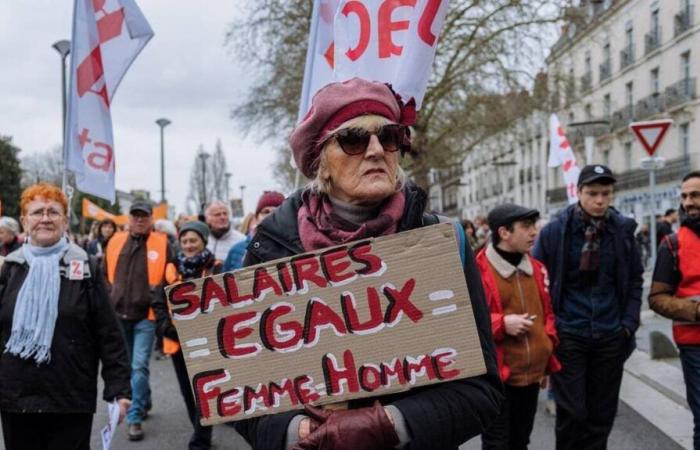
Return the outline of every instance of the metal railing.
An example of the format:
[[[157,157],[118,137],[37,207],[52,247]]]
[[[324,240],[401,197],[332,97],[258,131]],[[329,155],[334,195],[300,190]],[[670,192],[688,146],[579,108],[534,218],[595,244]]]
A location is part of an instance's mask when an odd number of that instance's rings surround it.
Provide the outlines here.
[[[690,29],[693,25],[694,9],[694,5],[691,4],[684,10],[674,16],[674,37],[676,37]]]
[[[696,87],[696,78],[686,78],[666,88],[665,97],[665,103],[667,108],[671,108],[682,104],[697,98]]]
[[[661,93],[657,92],[639,101],[635,107],[635,119],[639,120],[648,118],[664,111],[665,110],[664,97]]]
[[[603,63],[599,65],[599,78],[601,83],[605,80],[611,77],[612,73],[611,66],[612,66],[610,58]]]
[[[630,44],[627,48],[620,51],[620,66],[622,70],[634,63],[635,57],[635,48],[634,44]]]
[[[660,48],[662,40],[661,39],[661,27],[658,27],[645,35],[645,56],[652,52]]]

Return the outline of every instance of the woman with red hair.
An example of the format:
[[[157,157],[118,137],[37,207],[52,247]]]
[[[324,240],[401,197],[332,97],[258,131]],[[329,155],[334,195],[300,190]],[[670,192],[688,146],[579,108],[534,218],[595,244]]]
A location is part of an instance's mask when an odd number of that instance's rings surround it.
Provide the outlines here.
[[[5,448],[9,450],[70,449],[89,449],[91,428],[97,393],[97,375],[100,362],[104,381],[103,399],[108,402],[117,401],[120,408],[120,420],[125,414],[131,397],[129,360],[124,339],[106,294],[104,278],[97,265],[90,260],[84,250],[67,240],[68,217],[67,198],[59,188],[41,182],[24,190],[21,197],[21,219],[27,238],[22,247],[8,255],[0,273],[0,408]]]

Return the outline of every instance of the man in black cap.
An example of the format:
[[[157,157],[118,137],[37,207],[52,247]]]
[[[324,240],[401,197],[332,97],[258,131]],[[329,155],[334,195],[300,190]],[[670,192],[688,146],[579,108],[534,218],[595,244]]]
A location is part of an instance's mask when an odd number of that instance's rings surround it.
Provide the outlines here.
[[[155,339],[155,315],[150,307],[157,286],[163,281],[166,264],[174,259],[166,235],[152,230],[153,222],[151,203],[136,200],[131,206],[129,212],[129,231],[116,232],[108,243],[105,253],[105,263],[112,304],[119,319],[130,350],[132,373],[131,379],[132,393],[132,403],[127,414],[129,440],[142,440],[144,436],[141,424],[151,406],[151,391],[149,381],[149,362]]]
[[[560,366],[553,353],[557,338],[548,289],[547,272],[542,263],[529,256],[537,234],[536,223],[539,217],[539,211],[512,204],[505,204],[494,208],[488,216],[488,222],[491,232],[491,242],[476,256],[489,308],[500,376],[505,385],[505,401],[497,418],[482,436],[483,449],[527,449],[536,411],[540,386],[548,374],[559,370]]]
[[[601,449],[606,447],[617,409],[624,362],[635,347],[634,335],[638,327],[643,281],[643,268],[634,237],[637,224],[611,207],[615,178],[608,167],[601,165],[587,165],[580,172],[577,190],[579,201],[560,212],[542,230],[535,246],[534,256],[545,264],[550,274],[552,302],[560,343],[555,353],[564,368],[551,378],[557,404],[556,427],[557,449]]]

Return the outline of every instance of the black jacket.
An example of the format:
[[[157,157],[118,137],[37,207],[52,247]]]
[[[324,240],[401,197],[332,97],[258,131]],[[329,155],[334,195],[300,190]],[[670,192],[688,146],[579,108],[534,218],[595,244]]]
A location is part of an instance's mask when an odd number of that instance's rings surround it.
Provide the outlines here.
[[[489,315],[480,278],[471,250],[467,244],[464,271],[468,286],[487,370],[487,374],[481,376],[439,384],[378,398],[383,404],[391,404],[400,410],[405,419],[411,434],[411,441],[405,448],[409,450],[455,450],[460,444],[481,433],[498,413],[502,397],[502,388],[497,369]],[[249,245],[243,266],[247,266],[304,252],[298,234],[297,213],[301,204],[301,190],[290,196],[276,211],[259,225],[255,236]],[[288,423],[302,411],[291,411],[235,423],[236,428],[256,450],[284,450]],[[404,215],[399,226],[399,232],[437,223],[436,216],[424,214],[426,194],[412,184],[405,188],[406,202]],[[350,401],[350,408],[370,406],[375,398]]]
[[[103,400],[111,402],[114,398],[131,398],[130,375],[130,365],[124,338],[106,293],[104,277],[97,264],[88,264],[87,253],[72,243],[71,248],[61,261],[61,281],[56,324],[51,349],[51,358],[49,363],[39,365],[32,359],[22,359],[3,351],[10,336],[16,299],[28,272],[28,266],[24,260],[21,249],[7,257],[0,273],[0,352],[0,410],[10,412],[45,413],[94,413],[96,405],[98,368],[101,361],[104,384]],[[86,277],[82,280],[69,280],[66,274],[70,261],[81,258],[84,262]]]

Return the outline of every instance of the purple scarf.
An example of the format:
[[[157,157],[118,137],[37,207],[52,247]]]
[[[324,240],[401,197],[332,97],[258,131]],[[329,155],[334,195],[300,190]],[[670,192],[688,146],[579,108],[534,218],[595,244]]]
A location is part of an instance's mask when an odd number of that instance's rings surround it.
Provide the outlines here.
[[[311,251],[362,239],[370,237],[376,237],[395,233],[404,212],[405,202],[405,194],[401,191],[397,192],[383,202],[380,206],[378,215],[359,226],[351,223],[334,214],[332,205],[327,195],[319,195],[307,190],[302,195],[302,204],[297,215],[300,238],[305,251]]]

